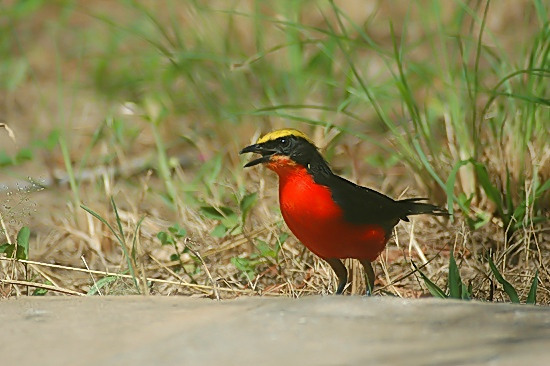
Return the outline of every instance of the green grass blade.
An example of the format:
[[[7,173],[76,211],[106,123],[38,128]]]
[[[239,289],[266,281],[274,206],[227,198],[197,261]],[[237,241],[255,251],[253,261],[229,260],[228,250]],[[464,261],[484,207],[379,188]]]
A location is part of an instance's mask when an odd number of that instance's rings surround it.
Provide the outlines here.
[[[118,276],[108,276],[100,279],[96,282],[94,284],[87,293],[88,294],[85,295],[90,296],[94,295],[100,291],[100,289],[104,287],[117,280]]]
[[[65,166],[69,179],[69,183],[76,204],[79,205],[81,201],[80,200],[79,185],[75,176],[72,163],[71,162],[71,158],[69,150],[66,139],[64,135],[60,135],[58,142],[62,153],[63,159]]]
[[[489,256],[488,259],[489,265],[493,274],[499,283],[503,286],[504,290],[509,297],[511,302],[516,303],[520,303],[518,295],[515,289],[509,282],[505,280],[498,270],[493,261]]]
[[[132,242],[132,252],[131,254],[133,262],[136,263],[136,248],[137,240],[141,226],[145,217],[146,216],[142,216],[138,222],[137,221],[136,227],[134,231],[134,234]]]
[[[245,195],[241,200],[239,204],[241,213],[241,223],[245,223],[246,218],[249,212],[257,201],[257,194],[255,191],[254,193],[250,193]]]
[[[428,290],[432,295],[433,296],[439,298],[447,298],[447,296],[444,291],[428,278],[417,266],[412,260],[411,262],[416,271],[420,274],[423,279]]]
[[[413,145],[422,163],[426,169],[430,174],[435,181],[445,190],[446,190],[446,186],[442,179],[439,177],[433,168],[429,161],[427,157],[424,153],[417,139],[413,140]]]
[[[478,180],[489,199],[497,205],[497,209],[501,217],[505,216],[504,215],[504,211],[502,197],[501,193],[491,182],[489,174],[484,164],[474,161],[474,164],[477,175]]]
[[[462,299],[462,282],[459,270],[456,263],[452,250],[450,254],[449,265],[448,283],[449,291],[449,297],[456,299]]]
[[[117,223],[117,225],[119,232],[119,237],[122,245],[123,244],[125,243],[125,238],[124,233],[116,204],[113,197],[111,196],[110,200],[115,214],[115,218]]]
[[[535,0],[533,1],[536,11],[536,13],[538,17],[540,23],[544,25],[548,25],[549,21],[548,15],[548,11],[543,4],[544,3],[540,0]]]
[[[472,104],[475,107],[471,108],[472,114],[472,123],[473,125],[471,131],[473,133],[474,149],[473,155],[476,159],[478,155],[478,151],[480,144],[481,140],[479,137],[479,131],[476,125],[478,119],[477,114],[478,110],[475,106],[475,100],[476,102],[480,84],[479,77],[480,77],[479,68],[481,58],[481,54],[483,49],[482,44],[483,34],[485,29],[487,18],[489,8],[490,0],[487,0],[484,10],[483,15],[480,26],[475,53],[475,59],[473,75],[474,79],[473,83],[474,85]]]
[[[537,269],[534,276],[528,295],[526,302],[526,304],[536,304],[536,295],[538,283],[538,269]]]
[[[462,206],[461,201],[457,200],[454,191],[456,177],[460,168],[471,162],[468,160],[463,160],[456,163],[453,168],[449,175],[445,184],[445,190],[447,197],[447,208],[450,215],[452,216],[454,212],[454,202],[458,203],[462,211],[466,214],[468,213],[468,209],[463,205]]]
[[[135,273],[131,258],[128,252],[128,247],[127,249],[124,233],[116,204],[113,197],[111,195],[111,203],[114,211],[117,224],[119,232],[119,236],[121,239],[119,242],[123,251],[127,263],[128,269],[133,280],[136,289],[140,294],[141,292]]]
[[[138,293],[141,293],[134,271],[130,258],[128,251],[125,244],[124,237],[120,220],[116,207],[114,200],[111,196],[111,201],[114,209],[120,234],[120,236],[117,232],[104,218],[94,211],[81,203],[80,207],[86,211],[108,227],[119,243],[126,259],[129,270]]]
[[[88,207],[82,204],[81,203],[80,207],[93,216],[105,225],[106,225],[116,238],[119,243],[123,241],[122,240],[114,229],[104,218],[94,211]]]
[[[468,286],[463,283],[462,284],[461,298],[464,300],[470,300],[472,296],[472,287],[470,282],[470,286]]]
[[[17,252],[16,257],[19,259],[28,259],[29,257],[29,246],[30,230],[28,227],[24,226],[19,230],[17,237]]]
[[[157,153],[158,165],[157,170],[159,175],[162,179],[169,197],[172,202],[176,204],[178,203],[178,197],[176,188],[173,181],[169,160],[165,144],[160,131],[160,117],[156,116],[150,112],[149,117],[151,121],[150,125],[154,138],[157,149]],[[151,100],[150,104],[154,105],[156,103]]]
[[[544,192],[550,189],[550,180],[549,178],[546,182],[536,189],[535,197],[537,198],[541,196]]]

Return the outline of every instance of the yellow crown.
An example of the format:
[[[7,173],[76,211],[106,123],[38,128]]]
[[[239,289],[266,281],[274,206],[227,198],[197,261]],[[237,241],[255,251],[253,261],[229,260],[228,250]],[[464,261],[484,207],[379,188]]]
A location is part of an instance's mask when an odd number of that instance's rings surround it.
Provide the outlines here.
[[[258,139],[257,143],[259,144],[278,139],[279,138],[289,136],[293,136],[300,137],[312,144],[314,144],[312,140],[306,135],[302,132],[295,129],[279,129],[281,130],[276,130],[269,133]]]

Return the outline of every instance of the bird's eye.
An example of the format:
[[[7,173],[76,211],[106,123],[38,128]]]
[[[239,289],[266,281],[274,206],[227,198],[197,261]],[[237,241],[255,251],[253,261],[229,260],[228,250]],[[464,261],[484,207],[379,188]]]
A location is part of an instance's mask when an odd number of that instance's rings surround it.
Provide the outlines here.
[[[286,145],[289,141],[289,140],[285,138],[281,138],[279,139],[280,143],[281,144]]]

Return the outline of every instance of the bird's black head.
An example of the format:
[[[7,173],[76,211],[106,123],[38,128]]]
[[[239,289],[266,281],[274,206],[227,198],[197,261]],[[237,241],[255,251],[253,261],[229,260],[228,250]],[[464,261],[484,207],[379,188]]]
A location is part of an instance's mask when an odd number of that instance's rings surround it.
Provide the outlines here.
[[[260,138],[257,143],[246,147],[240,151],[240,154],[247,153],[257,153],[263,155],[259,158],[248,162],[244,167],[250,167],[262,163],[271,163],[278,159],[286,157],[288,162],[298,164],[308,168],[312,162],[316,161],[322,158],[313,142],[303,133],[294,129],[284,129],[271,132]]]

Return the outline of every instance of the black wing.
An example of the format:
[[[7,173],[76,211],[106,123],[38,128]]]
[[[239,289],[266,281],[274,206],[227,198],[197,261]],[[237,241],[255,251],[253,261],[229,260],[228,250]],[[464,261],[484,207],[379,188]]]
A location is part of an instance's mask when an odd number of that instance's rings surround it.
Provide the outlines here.
[[[346,179],[334,174],[326,162],[316,150],[308,165],[308,171],[313,177],[316,183],[327,186],[331,190],[334,201],[343,209],[345,218],[349,222],[357,224],[378,224],[384,226],[388,231],[401,220],[408,221],[407,216],[418,214],[448,215],[447,211],[431,204],[417,202],[425,198],[412,198],[397,201],[383,194],[371,189],[357,185]]]
[[[397,223],[404,213],[397,201],[383,194],[371,189],[357,185],[339,176],[332,175],[327,183],[332,193],[333,198],[338,205],[343,209],[346,220],[353,223],[359,224],[376,223],[381,224],[393,222]]]
[[[327,180],[327,184],[331,190],[333,198],[338,205],[343,209],[346,220],[356,224],[379,224],[388,228],[395,226],[400,220],[409,221],[407,216],[419,214],[448,215],[447,211],[431,204],[418,202],[426,198],[411,198],[397,201],[383,194],[371,189],[357,185],[341,177],[332,174]]]

